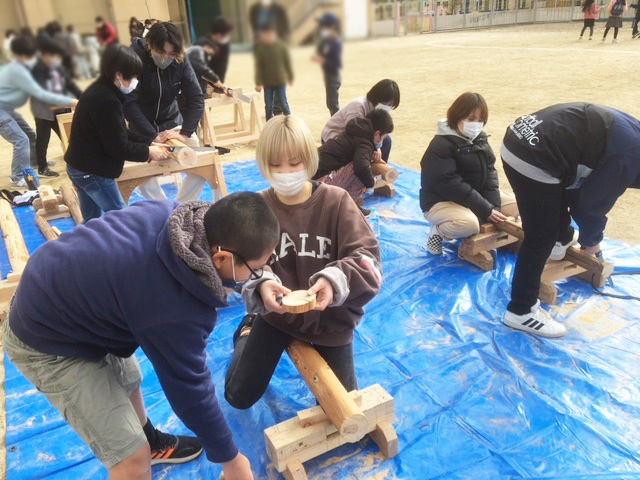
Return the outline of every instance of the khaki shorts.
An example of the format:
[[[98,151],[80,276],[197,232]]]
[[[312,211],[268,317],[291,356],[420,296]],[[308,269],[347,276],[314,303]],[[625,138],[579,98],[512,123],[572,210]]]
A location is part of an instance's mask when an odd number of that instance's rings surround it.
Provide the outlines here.
[[[456,203],[448,201],[436,203],[429,211],[424,213],[425,219],[431,224],[436,226],[439,233],[445,238],[449,240],[460,238],[465,238],[480,232],[480,222],[476,216],[471,210]],[[516,216],[519,214],[515,196],[510,193],[500,191],[501,205],[500,211],[507,216]]]
[[[62,415],[66,421],[89,447],[106,468],[111,468],[136,452],[148,442],[129,397],[140,385],[142,378],[139,365],[134,356],[124,358],[108,355],[96,361],[45,354],[31,348],[18,339],[12,331],[8,319],[3,322],[2,333],[4,346],[11,361],[18,369],[49,401]]]

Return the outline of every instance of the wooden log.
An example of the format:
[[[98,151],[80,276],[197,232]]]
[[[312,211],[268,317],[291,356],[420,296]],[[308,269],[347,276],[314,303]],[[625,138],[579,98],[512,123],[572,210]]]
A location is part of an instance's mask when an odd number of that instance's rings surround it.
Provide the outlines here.
[[[341,436],[348,442],[355,442],[367,435],[368,422],[365,416],[325,361],[312,346],[295,340],[287,349],[289,356],[314,395]]]
[[[11,266],[14,273],[21,274],[29,258],[29,254],[18,223],[13,212],[10,204],[5,201],[0,201],[0,226],[4,239],[6,248]]]
[[[36,216],[35,219],[37,225],[45,237],[47,241],[57,239],[59,235],[53,228],[44,217],[40,216]]]
[[[72,184],[68,183],[63,183],[60,188],[61,193],[64,204],[68,207],[71,215],[75,223],[79,225],[83,223],[83,218],[81,210],[79,204],[77,193],[75,189]]]
[[[306,290],[297,290],[283,297],[282,304],[285,309],[288,313],[299,314],[306,313],[316,308],[317,303],[315,294],[309,295]]]
[[[385,163],[381,162],[371,163],[371,170],[374,176],[381,176],[384,181],[391,183],[395,183],[399,176],[399,171],[395,168]]]
[[[297,417],[298,421],[302,427],[308,427],[322,422],[329,421],[328,416],[321,406],[316,406],[298,412]],[[362,393],[356,390],[349,393],[358,407],[362,407]]]
[[[198,156],[196,152],[185,144],[175,139],[171,139],[165,142],[173,147],[180,147],[177,152],[173,154],[174,159],[184,166],[189,167],[196,165],[198,161]]]

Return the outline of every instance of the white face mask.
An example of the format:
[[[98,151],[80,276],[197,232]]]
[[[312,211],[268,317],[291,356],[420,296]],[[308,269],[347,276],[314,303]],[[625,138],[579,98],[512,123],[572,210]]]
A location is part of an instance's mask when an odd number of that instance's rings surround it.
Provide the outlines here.
[[[52,59],[51,62],[51,68],[57,68],[61,67],[62,63],[63,62],[59,59]]]
[[[38,58],[35,56],[30,59],[22,62],[27,68],[31,69],[36,65]]]
[[[383,145],[383,141],[378,142],[374,143],[376,149],[381,149],[382,145]]]
[[[271,185],[278,194],[285,197],[292,197],[296,195],[301,191],[308,179],[307,173],[305,170],[293,173],[283,173],[285,174],[275,173],[271,174],[272,178],[270,182]]]
[[[390,112],[393,110],[393,107],[389,105],[382,104],[378,104],[376,107],[376,109],[380,109],[385,111]]]
[[[265,6],[271,6],[273,2],[272,0],[262,0],[262,5]]]
[[[332,31],[329,29],[321,29],[320,34],[323,39],[326,39],[331,37]]]
[[[155,65],[159,68],[163,70],[170,66],[174,61],[175,59],[170,57],[168,58],[162,58],[152,54],[152,58]]]
[[[120,83],[120,90],[126,95],[132,92],[136,88],[138,84],[138,78],[134,78],[130,81],[130,85],[127,87],[125,87],[121,80]]]
[[[482,131],[484,127],[484,123],[480,122],[466,122],[466,121],[462,123],[464,124],[463,131],[464,135],[471,140],[474,140]]]
[[[226,36],[222,38],[219,43],[224,45],[229,43],[231,39],[231,37],[230,36]]]

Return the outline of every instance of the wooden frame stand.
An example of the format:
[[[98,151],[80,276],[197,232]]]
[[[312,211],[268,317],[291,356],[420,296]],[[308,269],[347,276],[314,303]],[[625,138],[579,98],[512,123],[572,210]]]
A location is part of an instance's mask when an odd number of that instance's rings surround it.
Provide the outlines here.
[[[60,189],[60,194],[56,194],[53,190],[51,186],[45,185],[38,187],[39,198],[35,199],[33,203],[34,210],[36,211],[36,224],[47,240],[53,240],[58,238],[61,233],[59,229],[50,225],[48,221],[54,219],[72,217],[74,221],[77,225],[83,223],[83,219],[76,191],[74,187],[69,183],[64,183]]]
[[[238,143],[242,143],[256,141],[259,137],[263,127],[259,101],[260,97],[258,93],[247,95],[251,98],[250,107],[249,122],[247,122],[242,101],[237,98],[214,93],[210,99],[206,99],[203,117],[201,123],[203,134],[204,144],[213,147],[220,147]],[[234,116],[233,122],[224,124],[216,124],[214,119],[219,118],[219,110],[223,107],[233,106]],[[237,93],[242,93],[242,89],[235,89]]]
[[[13,212],[12,207],[9,202],[4,201],[0,201],[0,226],[4,240],[12,271],[7,275],[7,279],[0,282],[0,320],[5,321],[9,306],[9,303],[14,294],[29,257],[28,251],[18,223]]]
[[[63,154],[67,152],[68,145],[74,113],[73,111],[69,113],[58,114],[56,117],[56,120],[58,124],[60,133],[60,139],[62,146]]]
[[[345,444],[360,441],[367,433],[378,446],[386,458],[397,456],[399,447],[398,438],[392,424],[394,420],[394,399],[378,384],[360,390],[347,393],[331,369],[312,346],[295,340],[287,350],[293,362],[321,405],[298,412],[297,416],[264,430],[267,453],[278,472],[282,473],[287,480],[307,480],[307,476],[303,463]]]
[[[605,261],[601,261],[594,257],[586,254],[579,249],[571,246],[567,251],[565,258],[558,261],[548,260],[542,274],[539,295],[540,300],[548,304],[556,304],[558,291],[553,282],[566,278],[576,276],[599,288],[603,287],[608,277],[613,273],[614,265]],[[518,250],[524,237],[524,232],[520,224],[511,219],[501,223],[482,225],[480,233],[463,240],[459,248],[459,257],[487,271],[494,269],[494,262],[489,250],[505,246],[515,251]]]
[[[197,152],[198,157],[196,163],[192,166],[183,166],[174,159],[170,159],[161,163],[126,163],[122,175],[116,179],[116,183],[126,204],[128,202],[131,194],[135,188],[152,178],[182,173],[188,173],[197,175],[201,177],[209,183],[214,193],[214,198],[216,201],[227,195],[227,190],[219,155],[215,150],[210,152]]]

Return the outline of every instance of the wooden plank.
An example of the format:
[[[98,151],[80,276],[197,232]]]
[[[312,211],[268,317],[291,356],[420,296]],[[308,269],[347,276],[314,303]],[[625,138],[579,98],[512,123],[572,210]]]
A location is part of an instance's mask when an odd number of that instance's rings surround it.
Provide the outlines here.
[[[458,250],[458,257],[475,265],[484,271],[490,271],[494,269],[494,260],[492,255],[488,252],[471,253],[473,245],[467,241],[470,239],[464,239],[461,243]]]
[[[553,283],[547,282],[541,282],[540,287],[539,294],[538,296],[542,302],[551,305],[555,304],[557,300],[557,292],[558,294],[557,288]]]
[[[383,455],[388,459],[397,456],[399,449],[399,441],[395,430],[390,422],[385,420],[377,424],[376,429],[369,434],[369,435],[379,448]]]
[[[355,403],[328,364],[311,345],[298,341],[294,341],[288,346],[287,351],[297,369],[338,431],[350,442],[358,441],[366,435],[368,424],[366,417]]]
[[[585,269],[567,260],[562,260],[558,261],[548,260],[542,273],[541,280],[550,283],[561,279],[568,278],[586,271]]]
[[[294,460],[288,464],[286,470],[282,472],[285,479],[288,480],[308,480],[304,466],[302,464],[299,460]]]
[[[5,201],[0,201],[0,226],[4,238],[5,244],[9,259],[13,272],[17,273],[21,273],[24,269],[29,258],[29,254],[18,223],[13,212],[10,204]]]

